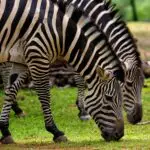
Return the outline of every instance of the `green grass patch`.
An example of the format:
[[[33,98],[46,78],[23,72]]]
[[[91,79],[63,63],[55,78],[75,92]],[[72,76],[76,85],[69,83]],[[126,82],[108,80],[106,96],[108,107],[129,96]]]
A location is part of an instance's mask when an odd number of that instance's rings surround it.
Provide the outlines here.
[[[17,118],[14,116],[14,112],[11,112],[10,117],[10,128],[13,137],[17,144],[9,145],[0,145],[0,149],[5,150],[5,149],[9,150],[26,149],[66,149],[73,150],[77,149],[86,150],[90,149],[97,150],[99,149],[104,150],[118,150],[131,149],[135,150],[144,149],[150,149],[150,124],[146,125],[131,125],[127,122],[125,116],[125,136],[118,142],[105,142],[101,136],[100,137],[100,132],[97,127],[93,120],[87,121],[86,122],[80,121],[77,115],[78,111],[75,105],[77,90],[76,88],[58,88],[56,87],[51,89],[52,97],[52,105],[53,115],[57,125],[63,131],[64,131],[69,140],[69,142],[61,144],[55,144],[52,140],[52,135],[45,130],[44,125],[43,117],[38,99],[34,90],[21,90],[18,95],[19,98],[23,96],[26,100],[20,100],[19,103],[21,107],[26,113],[26,118]],[[150,120],[150,88],[143,88],[143,108],[144,112],[143,121]],[[3,91],[0,91],[0,108],[2,105],[3,98],[4,96]],[[147,86],[150,86],[150,80],[146,80]]]

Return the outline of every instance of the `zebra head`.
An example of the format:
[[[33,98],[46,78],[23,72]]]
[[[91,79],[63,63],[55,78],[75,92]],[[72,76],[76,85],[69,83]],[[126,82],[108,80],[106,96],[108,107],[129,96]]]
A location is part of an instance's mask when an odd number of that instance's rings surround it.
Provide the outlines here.
[[[91,84],[89,88],[88,86],[88,91],[89,91],[87,96],[85,99],[85,108],[86,110],[93,118],[101,131],[101,134],[103,138],[107,141],[115,140],[119,140],[124,134],[124,124],[122,112],[122,101],[120,85],[119,84],[115,77],[113,77],[110,79],[98,81],[100,80],[98,74],[96,78],[95,77]]]
[[[141,91],[143,86],[144,80],[144,76],[143,71],[139,65],[131,65],[129,69],[127,69],[125,77],[125,83],[120,86],[122,86],[123,94],[123,102],[124,108],[127,113],[127,118],[130,123],[135,124],[141,121],[142,117],[142,108]]]

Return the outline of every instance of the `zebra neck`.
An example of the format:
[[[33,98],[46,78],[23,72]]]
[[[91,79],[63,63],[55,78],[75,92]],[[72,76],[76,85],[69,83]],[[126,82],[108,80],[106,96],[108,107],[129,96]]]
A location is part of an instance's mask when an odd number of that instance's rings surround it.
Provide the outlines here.
[[[67,1],[67,5],[72,4],[82,10],[87,17],[94,21],[94,22],[105,34],[112,48],[120,60],[121,62],[122,60],[124,61],[128,59],[130,57],[135,58],[137,63],[141,64],[140,56],[136,46],[135,41],[126,24],[125,23],[118,14],[118,12],[115,7],[111,2],[111,1],[102,0],[98,1],[88,0],[75,0],[71,1]],[[130,51],[129,55],[123,55],[128,51]],[[132,62],[133,64],[135,63],[134,58]],[[65,0],[56,0],[59,2]]]

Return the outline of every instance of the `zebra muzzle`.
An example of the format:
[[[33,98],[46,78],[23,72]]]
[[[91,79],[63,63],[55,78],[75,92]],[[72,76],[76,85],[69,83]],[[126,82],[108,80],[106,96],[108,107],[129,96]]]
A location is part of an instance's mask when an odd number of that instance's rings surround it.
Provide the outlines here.
[[[101,134],[103,138],[107,141],[117,141],[123,137],[124,135],[124,124],[123,120],[118,120],[117,119],[116,124],[114,128],[103,128],[102,130],[102,134]]]

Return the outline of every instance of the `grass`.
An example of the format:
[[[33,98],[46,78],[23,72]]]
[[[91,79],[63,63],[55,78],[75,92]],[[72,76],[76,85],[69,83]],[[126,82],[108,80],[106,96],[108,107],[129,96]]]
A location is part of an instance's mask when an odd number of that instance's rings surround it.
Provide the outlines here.
[[[44,125],[43,118],[38,100],[35,91],[31,90],[21,90],[18,96],[20,97],[24,96],[26,100],[19,101],[20,105],[27,114],[26,118],[16,118],[13,112],[11,112],[10,118],[10,128],[13,137],[17,143],[12,145],[0,145],[0,149],[5,150],[9,150],[15,149],[13,150],[22,149],[58,149],[79,149],[84,150],[92,149],[96,150],[100,149],[103,150],[107,149],[111,150],[138,149],[150,149],[150,125],[131,125],[127,122],[125,117],[125,136],[118,142],[105,142],[100,135],[98,128],[92,120],[85,122],[79,120],[77,116],[78,111],[75,105],[76,93],[77,88],[67,88],[63,89],[54,87],[51,92],[52,94],[52,104],[53,114],[56,122],[59,128],[64,131],[69,140],[69,143],[59,144],[55,144],[52,140],[52,136],[45,130]],[[143,121],[150,120],[150,88],[143,88],[143,106],[144,112]],[[3,91],[0,92],[1,98],[0,102],[2,103]],[[146,84],[150,87],[150,80],[146,80]]]

